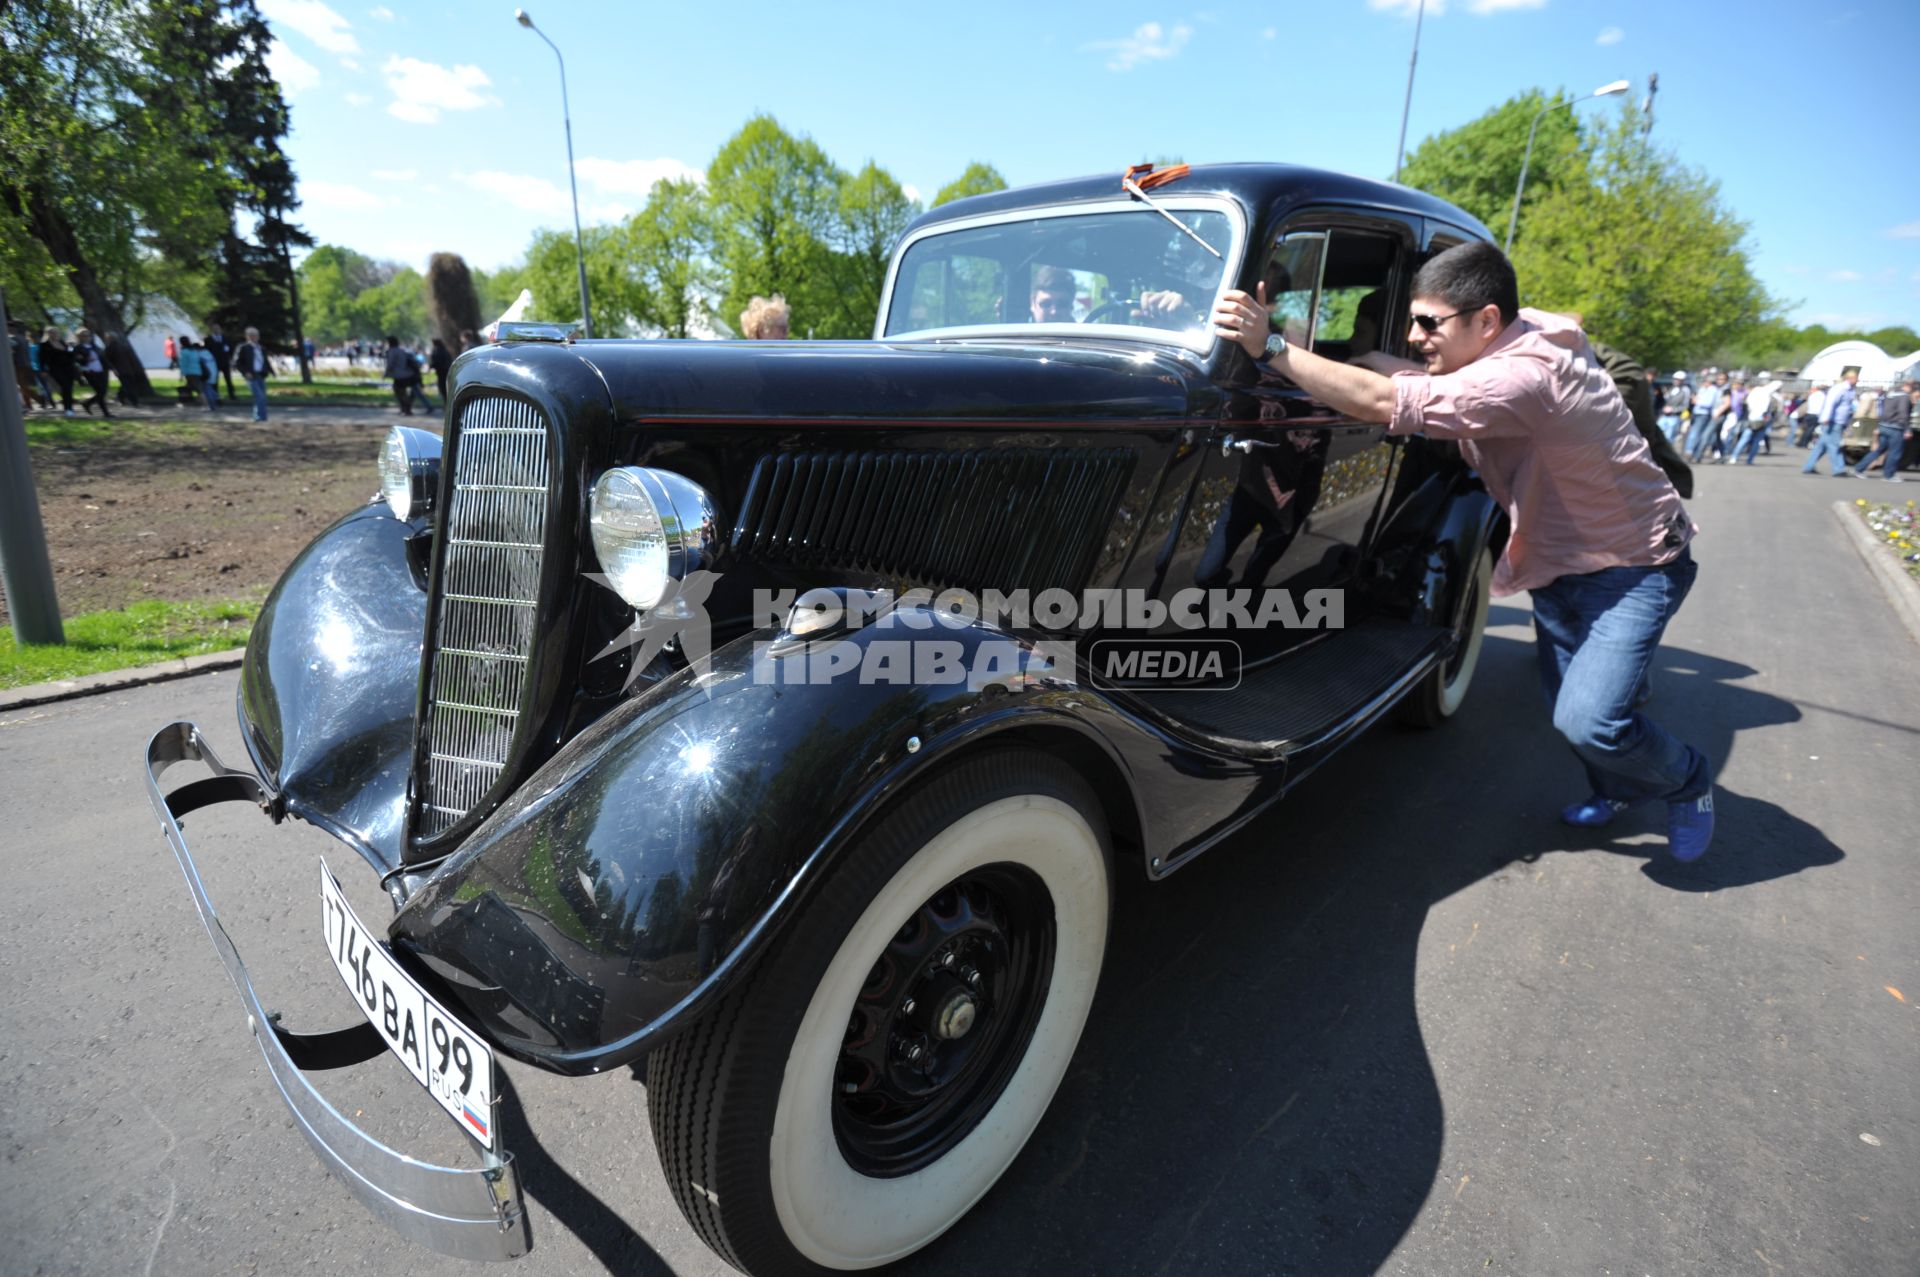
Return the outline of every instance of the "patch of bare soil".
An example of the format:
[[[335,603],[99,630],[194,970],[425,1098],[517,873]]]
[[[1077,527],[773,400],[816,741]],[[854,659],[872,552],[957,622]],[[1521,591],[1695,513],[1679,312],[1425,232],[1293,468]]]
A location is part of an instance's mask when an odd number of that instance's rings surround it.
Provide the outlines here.
[[[287,415],[268,423],[211,422],[183,428],[168,436],[78,447],[34,447],[32,461],[62,615],[120,608],[141,599],[183,600],[262,596],[296,554],[333,520],[370,498],[378,489],[374,460],[387,425],[375,414],[355,414],[357,421]]]

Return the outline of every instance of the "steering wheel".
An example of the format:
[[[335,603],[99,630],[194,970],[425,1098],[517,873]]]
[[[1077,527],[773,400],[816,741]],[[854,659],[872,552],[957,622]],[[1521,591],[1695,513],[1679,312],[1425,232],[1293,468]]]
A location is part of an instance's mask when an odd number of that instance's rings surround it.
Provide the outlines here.
[[[1142,307],[1141,299],[1134,297],[1123,298],[1111,298],[1094,308],[1082,322],[1090,324],[1110,321],[1109,316],[1120,316],[1118,322],[1133,322],[1135,311]]]

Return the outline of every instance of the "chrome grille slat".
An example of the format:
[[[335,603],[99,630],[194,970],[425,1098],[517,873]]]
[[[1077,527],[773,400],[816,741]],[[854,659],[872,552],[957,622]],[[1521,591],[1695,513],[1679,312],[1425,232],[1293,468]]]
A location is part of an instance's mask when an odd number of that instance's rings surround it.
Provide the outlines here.
[[[549,486],[548,428],[533,406],[502,397],[480,396],[463,404],[452,454],[452,486],[444,523],[438,610],[427,705],[426,743],[417,834],[430,839],[453,827],[485,800],[507,766],[526,699],[543,562]]]

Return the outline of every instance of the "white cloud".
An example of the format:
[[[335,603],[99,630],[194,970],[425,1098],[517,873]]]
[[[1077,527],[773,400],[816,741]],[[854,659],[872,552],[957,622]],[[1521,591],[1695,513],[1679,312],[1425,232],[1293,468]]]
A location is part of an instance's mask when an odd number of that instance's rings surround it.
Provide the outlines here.
[[[603,191],[611,193],[645,196],[657,181],[688,179],[703,183],[704,174],[691,166],[672,158],[618,161],[595,157],[584,157],[575,166],[580,178]]]
[[[349,92],[344,95],[348,104],[357,107],[363,107],[370,104],[372,99],[368,94],[357,92]]]
[[[340,65],[346,70],[350,72],[358,72],[361,68],[360,64],[357,59],[346,57],[340,58]]]
[[[1419,9],[1419,0],[1368,0],[1369,7],[1377,11],[1389,11],[1396,12],[1404,16],[1415,16]],[[1431,16],[1442,16],[1446,10],[1445,0],[1428,0],[1424,11]]]
[[[1880,314],[1863,313],[1826,312],[1810,316],[1809,322],[1820,325],[1832,331],[1871,331],[1889,325],[1892,321]]]
[[[1191,37],[1192,29],[1184,23],[1178,23],[1169,30],[1157,22],[1147,22],[1136,28],[1132,35],[1122,40],[1098,41],[1085,47],[1109,51],[1108,70],[1126,72],[1142,62],[1168,59],[1177,55]]]
[[[479,91],[492,85],[490,79],[477,66],[459,65],[449,68],[417,59],[393,56],[383,65],[382,72],[395,99],[387,108],[389,114],[410,122],[428,124],[438,122],[442,110],[468,110],[491,104],[493,99]]]
[[[543,177],[531,177],[523,173],[503,173],[495,169],[483,169],[476,173],[454,173],[453,180],[522,211],[569,222],[573,220],[573,200],[566,188]],[[633,209],[622,203],[606,201],[580,205],[580,220],[585,223],[621,221],[633,215]]]
[[[417,170],[411,169],[394,170],[384,169],[378,169],[370,171],[370,176],[378,180],[388,182],[411,182],[419,176]]]
[[[1859,282],[1863,277],[1860,273],[1849,269],[1841,269],[1830,272],[1827,277],[1830,281],[1839,282]]]
[[[393,22],[396,16],[392,10],[383,5],[376,7],[369,11],[369,15],[378,21],[387,22]]]
[[[1892,227],[1885,232],[1888,237],[1903,239],[1920,239],[1920,220],[1911,222]]]
[[[1480,15],[1489,15],[1503,10],[1544,8],[1547,0],[1469,0],[1468,8],[1470,12]]]
[[[1625,34],[1624,30],[1618,27],[1609,27],[1602,30],[1596,39],[1596,44],[1602,46],[1608,46],[1620,43],[1624,38]]]
[[[318,68],[295,53],[276,37],[271,44],[266,56],[267,69],[289,99],[318,86],[322,80]]]
[[[374,193],[352,185],[310,179],[299,182],[299,193],[304,204],[310,207],[318,206],[349,211],[368,211],[383,208],[385,201]]]
[[[260,0],[259,9],[271,23],[297,32],[325,51],[337,54],[354,54],[360,51],[348,22],[321,0]]]
[[[902,193],[908,200],[916,202],[924,202],[924,197],[921,191],[912,184],[902,184]]]

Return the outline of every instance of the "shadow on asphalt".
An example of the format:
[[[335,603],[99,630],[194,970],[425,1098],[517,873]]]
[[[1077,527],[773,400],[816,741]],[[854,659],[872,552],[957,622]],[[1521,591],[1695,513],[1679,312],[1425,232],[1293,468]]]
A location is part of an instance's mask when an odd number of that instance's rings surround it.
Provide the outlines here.
[[[1371,1274],[1381,1269],[1437,1189],[1445,1130],[1442,1104],[1415,1008],[1416,950],[1430,907],[1458,891],[1549,854],[1599,852],[1647,858],[1644,875],[1662,888],[1705,892],[1740,887],[1835,863],[1844,856],[1820,831],[1768,800],[1720,790],[1716,847],[1691,868],[1666,860],[1656,813],[1632,814],[1601,835],[1558,825],[1557,808],[1584,788],[1580,768],[1552,730],[1538,688],[1531,643],[1489,635],[1475,692],[1460,720],[1434,733],[1380,727],[1331,762],[1270,813],[1164,884],[1124,886],[1098,1001],[1066,1082],[1027,1149],[996,1188],[939,1243],[889,1271],[948,1277],[1027,1274]],[[1659,654],[1653,713],[1723,765],[1738,733],[1798,720],[1792,703],[1738,685],[1753,669],[1670,647]],[[540,1152],[514,1101],[507,1143],[521,1152],[525,1188],[615,1272],[665,1272],[658,1256],[619,1217]],[[1526,619],[1524,611],[1494,608],[1494,624]]]

